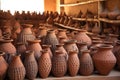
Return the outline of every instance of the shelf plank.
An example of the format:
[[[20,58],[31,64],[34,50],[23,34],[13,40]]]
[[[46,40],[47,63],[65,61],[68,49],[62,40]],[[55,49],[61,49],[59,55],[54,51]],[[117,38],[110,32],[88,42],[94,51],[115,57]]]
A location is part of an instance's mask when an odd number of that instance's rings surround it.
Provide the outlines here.
[[[103,18],[99,18],[100,21],[108,23],[119,23],[120,25],[120,20],[111,20]]]
[[[90,21],[93,22],[91,21],[95,22],[99,22],[99,20],[98,19],[90,18],[72,18],[73,20],[82,21]]]
[[[100,1],[107,1],[105,0],[93,0],[91,1],[81,2],[77,3],[65,4],[60,4],[60,7],[69,6],[74,6],[81,5],[88,4]]]

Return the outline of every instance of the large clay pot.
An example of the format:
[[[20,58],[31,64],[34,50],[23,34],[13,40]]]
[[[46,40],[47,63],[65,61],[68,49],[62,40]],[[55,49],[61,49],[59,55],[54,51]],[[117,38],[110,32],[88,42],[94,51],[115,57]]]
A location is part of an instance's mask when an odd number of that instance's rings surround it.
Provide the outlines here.
[[[84,75],[85,76],[91,75],[93,73],[94,69],[94,67],[92,59],[89,53],[91,52],[88,50],[84,50],[83,52],[82,50],[82,55],[80,57],[80,74]]]
[[[93,55],[93,59],[95,66],[96,70],[101,74],[104,75],[108,75],[115,65],[116,63],[116,59],[113,53],[112,54],[112,50],[113,46],[109,45],[104,45],[100,46],[96,53]]]
[[[68,40],[64,37],[60,36],[58,37],[59,41],[60,44],[64,44],[65,40],[66,41]]]
[[[67,62],[68,68],[68,69],[70,76],[76,76],[78,72],[80,66],[80,62],[76,51],[69,51],[68,64]]]
[[[47,50],[43,50],[42,53],[41,57],[39,58],[38,65],[39,69],[39,73],[42,78],[47,78],[49,76],[52,66],[51,59],[48,51]]]
[[[8,40],[10,39],[6,40],[0,40],[0,50],[4,52],[5,52],[4,59],[5,57],[5,60],[9,63],[11,59],[11,55],[9,54],[16,54],[16,50],[15,46],[11,43],[13,40]]]
[[[66,34],[66,30],[62,29],[59,29],[58,32],[57,37],[59,37],[60,36],[65,38],[68,39],[67,35]]]
[[[14,55],[12,58],[12,59],[8,67],[8,76],[9,80],[24,80],[25,76],[26,73],[25,68],[20,58],[20,55]]]
[[[72,51],[76,51],[79,52],[78,48],[76,44],[76,40],[69,40],[65,41],[64,47],[66,50],[68,52],[72,50]]]
[[[33,50],[34,51],[34,55],[36,59],[37,61],[41,55],[41,52],[39,51],[42,51],[42,48],[40,44],[40,40],[28,40],[28,43],[27,50]]]
[[[109,39],[107,40],[113,42],[113,46],[118,40],[118,36],[120,35],[110,34],[109,35]]]
[[[81,30],[74,36],[74,40],[75,39],[79,42],[84,43],[82,42],[86,42],[89,47],[92,43],[91,39],[86,35],[86,30]]]
[[[5,52],[0,51],[0,80],[4,80],[4,78],[5,78],[8,66],[8,65],[3,56],[5,53]]]
[[[25,55],[24,64],[26,72],[26,78],[32,80],[36,78],[38,70],[38,67],[37,62],[34,56],[34,51],[29,50],[27,51],[26,51],[24,55]]]
[[[18,36],[17,41],[20,42],[24,42],[22,43],[27,44],[27,40],[34,40],[35,38],[35,36],[34,36],[32,31],[31,28],[33,25],[29,24],[23,24],[22,26],[23,28],[19,35]]]
[[[51,45],[51,50],[53,54],[55,53],[56,45],[57,44],[59,43],[57,38],[55,34],[55,31],[54,30],[50,30],[49,32],[48,30],[44,43],[47,45]]]
[[[53,56],[52,61],[52,74],[56,77],[61,77],[65,75],[67,70],[67,63],[64,56],[63,57],[63,53],[61,51],[57,50],[55,54],[57,55]]]

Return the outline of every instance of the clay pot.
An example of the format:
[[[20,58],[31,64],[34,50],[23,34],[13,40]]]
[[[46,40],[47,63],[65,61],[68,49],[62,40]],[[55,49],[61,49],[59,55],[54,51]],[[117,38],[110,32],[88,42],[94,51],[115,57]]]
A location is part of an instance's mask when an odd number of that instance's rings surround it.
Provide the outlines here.
[[[60,44],[64,44],[65,40],[66,41],[68,40],[64,37],[60,36],[58,37],[59,41]]]
[[[17,42],[22,42],[27,45],[27,40],[35,40],[35,36],[34,36],[32,31],[31,28],[33,25],[29,24],[23,24],[22,26],[23,28],[21,32],[20,33],[17,38]]]
[[[26,72],[26,78],[30,80],[32,80],[36,78],[38,70],[38,67],[37,62],[34,56],[34,51],[29,50],[27,51],[26,51],[24,55],[25,55],[24,64]]]
[[[109,45],[102,45],[102,47],[101,45],[97,51],[97,53],[93,55],[93,59],[95,66],[96,70],[101,74],[104,75],[108,75],[110,72],[114,67],[116,63],[116,59],[113,53],[112,54],[112,50],[113,46]]]
[[[84,50],[86,51],[82,51],[82,54],[80,58],[80,74],[84,75],[85,76],[91,75],[93,73],[94,69],[94,67],[92,59],[89,53],[90,53],[90,50]]]
[[[62,52],[57,50],[55,54],[57,55],[53,56],[52,61],[52,74],[56,77],[62,77],[66,74],[67,68],[67,63],[65,59],[65,57],[64,57]]]
[[[102,41],[100,40],[93,40],[92,43],[91,47],[96,48],[96,47],[100,47],[102,45]]]
[[[108,16],[108,11],[109,10],[105,9],[100,13],[100,17],[103,18],[107,18]]]
[[[58,32],[57,37],[59,37],[60,36],[65,38],[68,39],[67,35],[66,34],[66,30],[62,29],[59,29]]]
[[[76,51],[69,51],[69,55],[67,65],[68,65],[68,69],[70,76],[76,76],[78,72],[80,66],[80,62]]]
[[[41,52],[39,51],[42,51],[42,48],[40,44],[41,41],[39,40],[28,40],[28,43],[27,50],[31,50],[34,51],[34,55],[36,59],[37,61],[41,55]]]
[[[45,50],[49,51],[48,52],[50,57],[52,58],[53,56],[51,49],[50,50],[51,45],[42,45],[42,49]]]
[[[59,43],[57,38],[55,34],[55,31],[53,30],[49,30],[51,31],[48,31],[46,36],[45,39],[44,44],[49,45],[51,45],[51,50],[53,54],[55,53],[56,45],[57,44]]]
[[[8,67],[8,76],[9,80],[24,80],[25,76],[26,73],[25,68],[20,58],[20,55],[14,55],[12,58],[12,59]]]
[[[51,59],[48,51],[47,50],[43,50],[42,53],[42,54],[38,61],[39,73],[42,78],[47,78],[49,76],[52,66]]]
[[[114,45],[118,40],[118,36],[120,35],[110,34],[109,35],[109,39],[107,40],[113,42]]]
[[[99,27],[97,22],[96,21],[95,25],[92,30],[92,33],[97,34],[99,34],[101,30],[100,25]]]
[[[74,40],[75,38],[78,42],[83,43],[84,42],[88,44],[86,45],[90,46],[92,43],[91,39],[86,35],[86,30],[81,30],[74,36]]]
[[[3,55],[6,53],[1,51],[0,52],[0,65],[1,63],[0,68],[0,80],[4,80],[4,78],[5,78],[8,66],[8,65],[4,58],[3,59]]]
[[[69,40],[65,41],[64,47],[67,52],[72,51],[70,50],[75,51],[79,52],[78,48],[76,44],[76,40]]]
[[[16,50],[15,46],[10,42],[14,41],[12,39],[4,40],[1,39],[0,42],[0,51],[6,52],[5,53],[4,57],[7,62],[9,63],[11,59],[11,55],[9,54],[16,54]]]

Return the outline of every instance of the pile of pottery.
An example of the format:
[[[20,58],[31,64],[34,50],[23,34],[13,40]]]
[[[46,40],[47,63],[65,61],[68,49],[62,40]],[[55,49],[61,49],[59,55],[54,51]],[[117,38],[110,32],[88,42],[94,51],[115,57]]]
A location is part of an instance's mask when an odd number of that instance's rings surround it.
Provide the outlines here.
[[[35,34],[32,30],[32,25],[30,24],[22,24],[22,29],[15,39],[15,43],[12,39],[5,38],[1,38],[0,41],[0,80],[8,79],[11,80],[22,80],[25,78],[29,79],[33,79],[39,76],[41,78],[46,78],[50,76],[51,75],[55,77],[59,77],[66,76],[64,75],[68,74],[71,76],[75,76],[78,74],[87,76],[93,74],[98,73],[102,75],[108,75],[113,68],[114,70],[115,64],[118,69],[120,69],[120,57],[119,59],[120,53],[120,43],[117,38],[119,36],[112,34],[111,34],[106,38],[107,37],[102,35],[89,34],[84,30],[74,31],[70,32],[66,30],[62,29],[46,29],[45,27],[41,27],[37,30],[37,34]]]

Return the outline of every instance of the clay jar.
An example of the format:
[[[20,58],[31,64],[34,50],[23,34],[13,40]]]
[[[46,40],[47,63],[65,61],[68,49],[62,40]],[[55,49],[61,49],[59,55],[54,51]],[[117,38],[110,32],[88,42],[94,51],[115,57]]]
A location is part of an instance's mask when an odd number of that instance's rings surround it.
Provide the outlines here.
[[[9,80],[24,80],[25,76],[26,73],[25,68],[20,58],[20,55],[14,55],[12,58],[12,59],[8,67],[8,76]]]
[[[25,55],[24,64],[26,71],[26,78],[32,80],[36,78],[38,70],[38,67],[37,62],[34,56],[34,51],[29,50],[27,51],[26,51],[24,55]]]
[[[86,42],[89,47],[92,43],[91,39],[87,36],[86,31],[87,30],[79,30],[79,31],[74,37],[74,39],[78,40],[76,41],[83,43],[81,42]]]
[[[8,65],[3,56],[5,53],[5,52],[0,51],[0,80],[4,80],[4,78],[5,78],[8,66]]]
[[[15,54],[16,53],[16,49],[14,45],[10,42],[14,41],[12,39],[4,40],[1,39],[0,42],[0,50],[4,52],[5,52],[5,53],[4,57],[7,62],[9,63],[11,59],[11,55],[9,54]]]
[[[48,52],[50,57],[52,58],[53,56],[51,49],[50,50],[51,45],[42,45],[42,49],[45,50],[49,51]]]
[[[93,73],[94,69],[94,67],[92,59],[89,53],[90,53],[90,50],[84,50],[83,52],[82,50],[82,55],[80,57],[80,74],[84,75],[85,76],[91,75]]]
[[[69,40],[65,41],[64,47],[67,52],[72,51],[70,50],[75,51],[79,52],[78,48],[76,44],[76,40]]]
[[[64,37],[60,36],[58,37],[59,41],[60,44],[64,44],[64,43],[67,39]]]
[[[76,76],[78,72],[80,66],[80,62],[76,51],[69,51],[69,55],[67,65],[68,65],[68,69],[70,76]]]
[[[17,40],[18,42],[22,42],[27,45],[27,40],[34,40],[35,38],[35,36],[34,36],[32,31],[31,28],[33,25],[29,24],[22,24],[23,29],[22,30],[18,36]]]
[[[56,77],[62,77],[66,74],[67,68],[67,63],[64,56],[63,57],[63,53],[60,51],[58,50],[54,53],[57,55],[53,56],[52,61],[52,74]]]
[[[58,32],[57,37],[59,37],[60,36],[65,38],[68,39],[67,35],[66,34],[66,30],[62,29],[58,29]]]
[[[96,54],[93,55],[93,59],[95,66],[96,70],[101,74],[104,75],[108,75],[110,72],[114,67],[116,63],[116,59],[113,53],[112,54],[112,50],[113,46],[109,45],[104,45],[100,46],[96,53]]]
[[[28,43],[27,50],[33,50],[34,51],[34,55],[36,59],[37,61],[41,55],[41,52],[39,52],[43,49],[42,48],[40,44],[41,41],[39,40],[28,40]]]
[[[39,69],[39,73],[42,78],[47,78],[49,76],[52,66],[51,59],[48,51],[46,50],[42,50],[42,52],[41,50],[42,54],[40,58],[39,57],[38,65]]]

